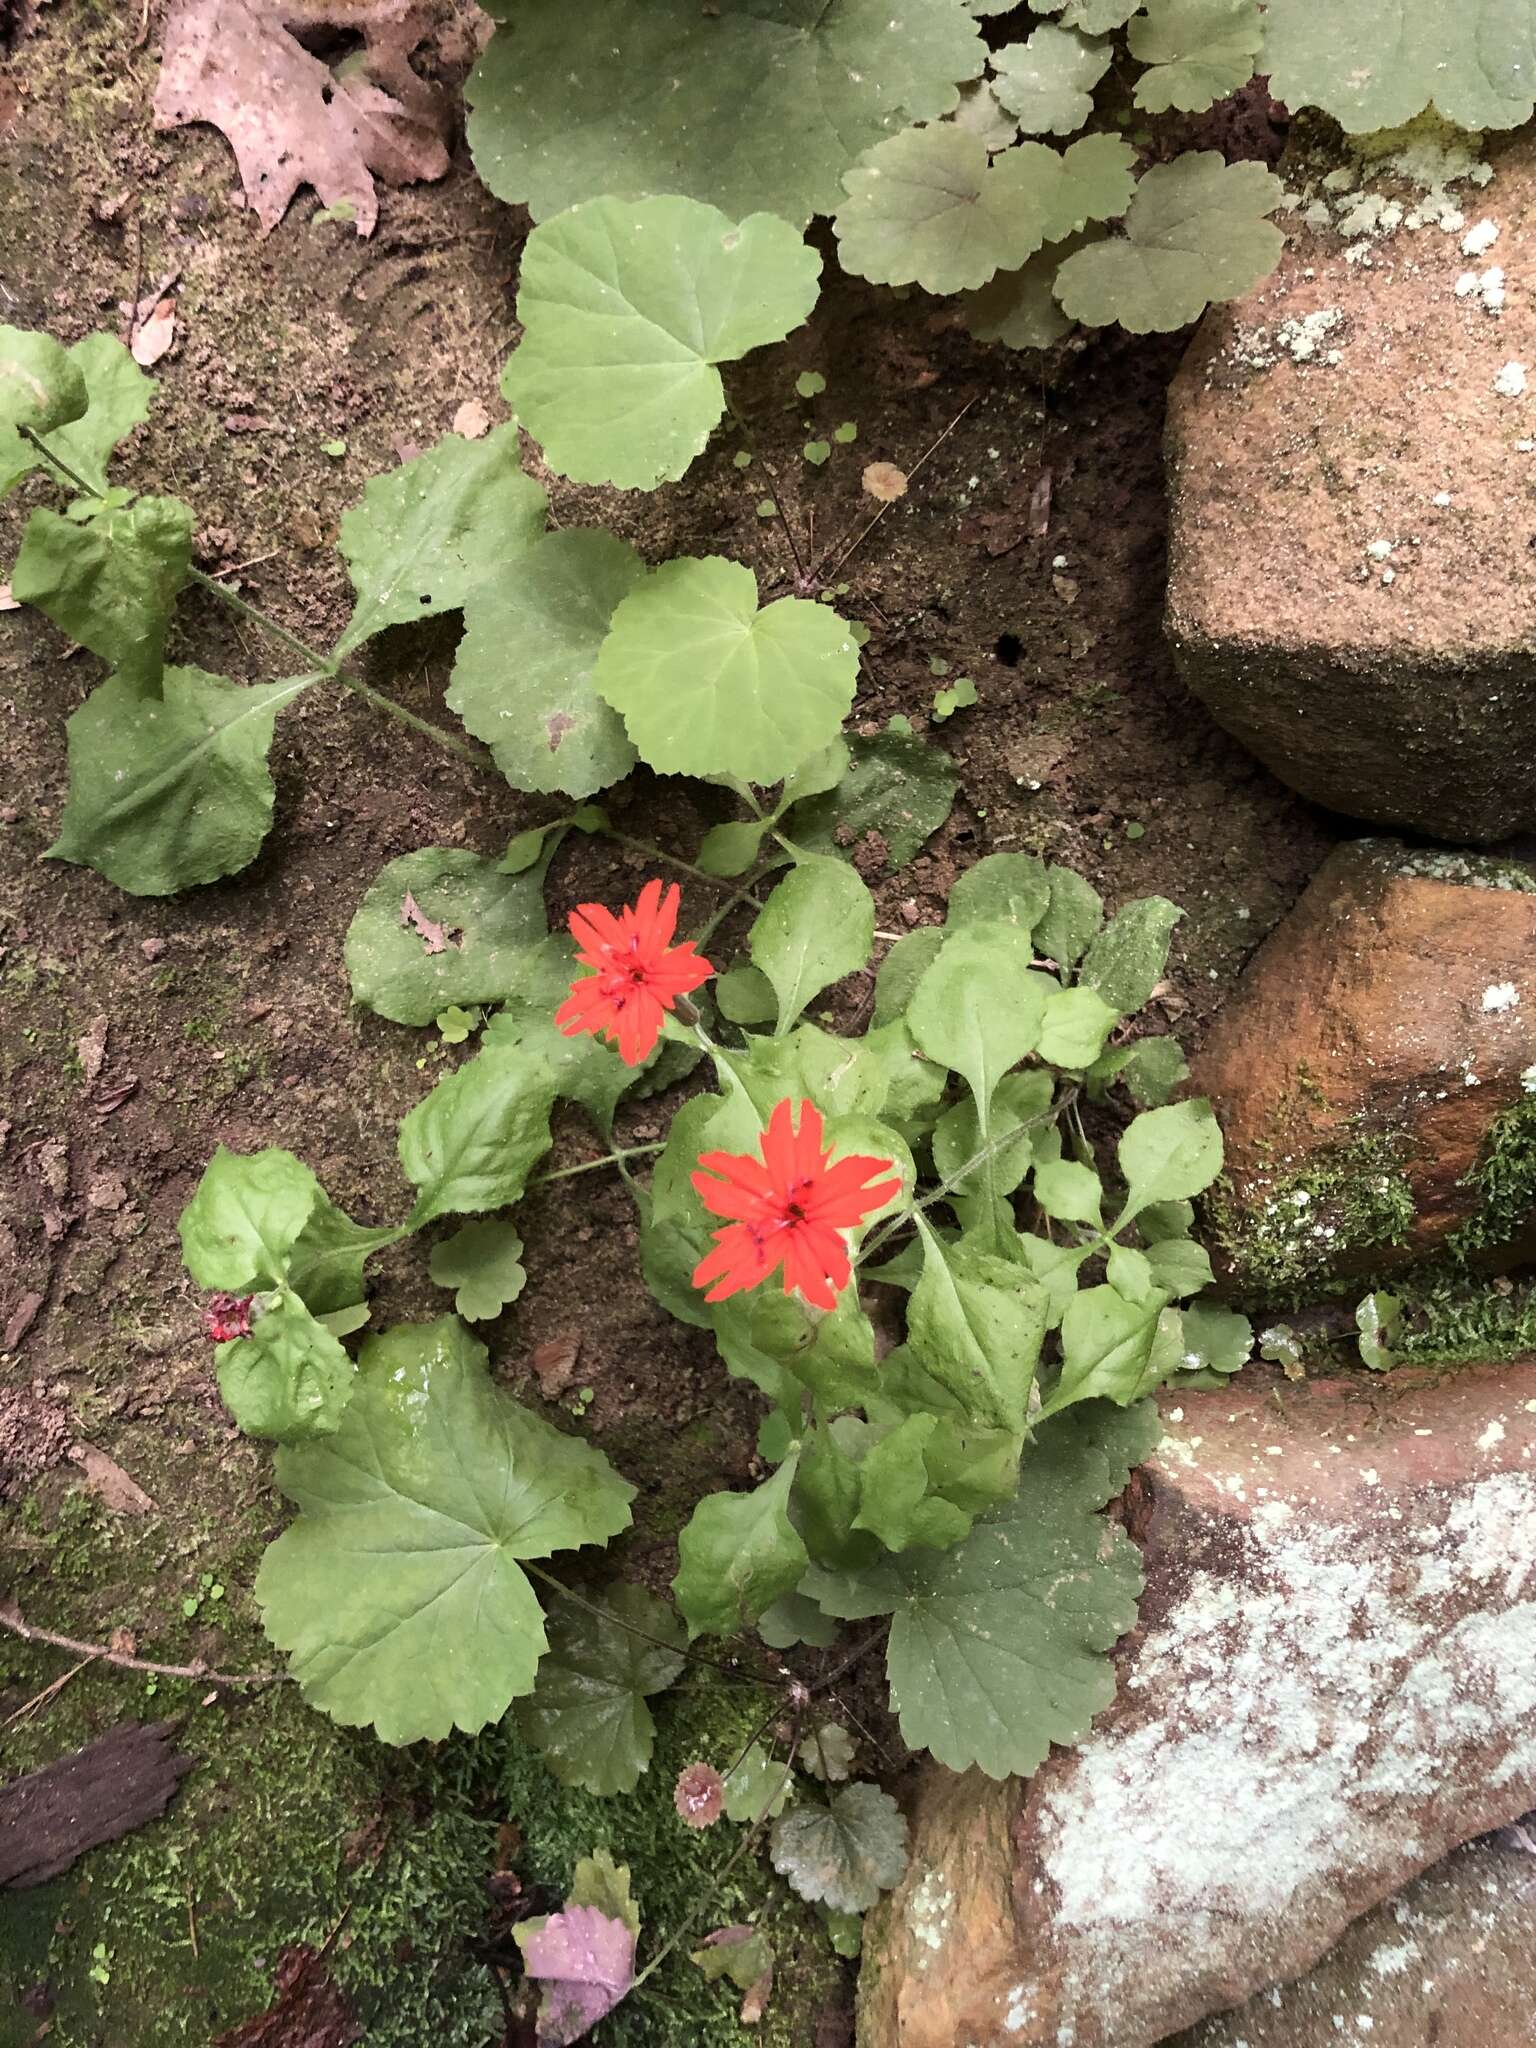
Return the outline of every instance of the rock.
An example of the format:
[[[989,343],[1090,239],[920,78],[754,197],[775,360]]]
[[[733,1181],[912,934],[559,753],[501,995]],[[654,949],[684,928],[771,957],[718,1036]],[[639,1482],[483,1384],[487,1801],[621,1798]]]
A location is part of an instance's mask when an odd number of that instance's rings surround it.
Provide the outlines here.
[[[1167,625],[1184,677],[1220,722],[1302,795],[1351,815],[1456,841],[1495,842],[1536,820],[1536,660],[1529,625],[1536,584],[1529,499],[1536,477],[1536,296],[1523,283],[1536,270],[1536,132],[1491,142],[1492,182],[1445,184],[1459,171],[1486,180],[1489,168],[1421,137],[1357,186],[1358,157],[1347,152],[1282,165],[1293,190],[1311,174],[1311,203],[1296,217],[1278,271],[1242,300],[1208,314],[1171,389],[1168,426],[1172,502]]]
[[[1227,1168],[1206,1212],[1233,1289],[1258,1303],[1294,1301],[1346,1281],[1374,1280],[1427,1253],[1472,1260],[1493,1270],[1536,1255],[1536,875],[1480,855],[1421,854],[1391,840],[1365,840],[1336,849],[1250,963],[1192,1066],[1192,1086],[1210,1096],[1224,1131]]]
[[[1388,1379],[1239,1383],[1165,1407],[1168,1435],[1127,1496],[1128,1525],[1143,1548],[1148,1584],[1136,1630],[1119,1645],[1119,1694],[1080,1749],[1055,1752],[1026,1787],[926,1767],[912,1809],[908,1876],[868,1924],[859,1999],[861,2048],[1142,2048],[1313,1964],[1352,1921],[1464,1840],[1522,1815],[1536,1800],[1536,1357],[1502,1368],[1468,1367],[1446,1380],[1400,1370]]]
[[[1398,1898],[1358,1920],[1314,1971],[1292,1983],[1258,1994],[1244,2005],[1176,2037],[1166,2048],[1339,2048],[1340,2041],[1377,2048],[1519,2048],[1536,2038],[1529,1960],[1536,1947],[1536,1839],[1524,1848],[1511,1830],[1466,1846],[1409,1886]]]

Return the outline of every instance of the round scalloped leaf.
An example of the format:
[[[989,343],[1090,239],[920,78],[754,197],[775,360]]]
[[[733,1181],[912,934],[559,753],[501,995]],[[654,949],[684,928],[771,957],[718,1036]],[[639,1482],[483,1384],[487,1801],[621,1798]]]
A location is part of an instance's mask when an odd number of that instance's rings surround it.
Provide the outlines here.
[[[1092,42],[1075,30],[1050,22],[1040,25],[1024,42],[1007,46],[993,55],[997,97],[1016,116],[1025,134],[1072,134],[1083,125],[1093,110],[1092,91],[1111,63],[1113,52],[1108,42]]]
[[[738,224],[714,207],[681,196],[628,201],[605,197],[581,204],[533,231],[523,250],[517,306],[524,336],[507,363],[501,387],[555,470],[576,481],[645,489],[682,477],[726,409],[724,388],[716,366],[784,338],[805,320],[816,303],[821,258],[786,221],[759,213]]]
[[[0,324],[0,497],[42,460],[37,450],[19,431],[22,426],[43,435],[85,414],[89,400],[82,368],[52,337],[40,332]]]
[[[313,676],[242,686],[190,667],[165,670],[160,699],[146,699],[133,684],[114,674],[99,686],[68,719],[69,795],[57,838],[47,856],[89,866],[131,894],[168,895],[237,872],[254,858],[271,822],[275,787],[266,763],[277,711],[311,683]]]
[[[397,1023],[426,1026],[450,1005],[471,1006],[500,1002],[518,986],[535,951],[547,937],[542,865],[513,877],[500,872],[496,864],[466,849],[424,848],[387,864],[367,892],[347,931],[344,957],[355,1003]]]
[[[1052,175],[1023,149],[1008,150],[993,161],[982,138],[947,123],[907,130],[876,145],[844,177],[847,196],[834,221],[843,268],[881,284],[917,283],[932,293],[951,293],[980,286],[1000,267],[1019,267],[1044,240],[1054,190]]]
[[[559,1781],[598,1796],[632,1792],[652,1758],[655,1723],[645,1699],[669,1687],[683,1670],[686,1633],[674,1610],[639,1586],[618,1581],[582,1609],[567,1601],[554,1601],[548,1621],[549,1646],[533,1694],[519,1703],[515,1714],[521,1734],[539,1750]]]
[[[1069,317],[1097,327],[1117,322],[1132,333],[1170,331],[1194,321],[1207,305],[1237,298],[1271,270],[1284,244],[1283,232],[1265,217],[1284,197],[1280,181],[1255,162],[1226,163],[1218,152],[1197,152],[1152,168],[1138,184],[1125,219],[1125,234],[1080,250],[1061,265],[1055,286],[1058,299]]]
[[[1400,126],[1432,105],[1450,123],[1469,129],[1508,129],[1528,121],[1536,104],[1536,0],[1473,0],[1459,7],[1446,0],[1351,0],[1347,7],[1330,0],[1268,0],[1263,59],[1274,93],[1290,107],[1317,106],[1334,116],[1349,134]]]
[[[764,786],[781,780],[812,753],[832,743],[853,701],[859,655],[844,623],[829,606],[788,596],[758,610],[756,578],[748,567],[716,557],[667,562],[619,604],[593,673],[594,688],[623,716],[630,739],[643,759],[658,772],[735,777]]]
[[[999,342],[1012,349],[1045,349],[1069,333],[1073,325],[1056,302],[1053,286],[1061,263],[1078,249],[1104,237],[1104,229],[1097,225],[1059,241],[1049,242],[1018,270],[1000,271],[986,286],[966,299],[961,313],[968,332],[979,342]]]
[[[958,106],[948,118],[954,126],[981,139],[990,153],[995,153],[1013,143],[1018,138],[1018,124],[1002,105],[991,84],[985,81],[972,81],[962,87]]]
[[[1033,11],[1042,14],[1059,14],[1063,26],[1093,35],[1104,34],[1125,24],[1142,4],[1144,0],[1039,0]]]
[[[1265,37],[1257,0],[1147,0],[1147,11],[1133,18],[1127,40],[1132,57],[1151,68],[1136,82],[1135,104],[1151,113],[1204,111],[1249,80]]]
[[[524,1243],[510,1224],[500,1219],[473,1221],[433,1247],[429,1261],[429,1275],[435,1285],[455,1291],[454,1311],[466,1321],[492,1320],[520,1295],[528,1277],[521,1262]]]
[[[863,1912],[876,1905],[881,1893],[899,1883],[907,1864],[906,1821],[893,1798],[873,1784],[860,1782],[846,1786],[823,1805],[818,1801],[797,1805],[773,1824],[770,1853],[775,1868],[803,1898],[846,1912]]]
[[[380,1739],[395,1745],[480,1730],[531,1689],[546,1640],[540,1606],[518,1561],[609,1540],[629,1525],[633,1492],[598,1451],[551,1428],[496,1387],[486,1371],[486,1351],[450,1316],[426,1324],[402,1326],[363,1345],[352,1395],[335,1436],[278,1453],[277,1482],[301,1512],[265,1554],[254,1588],[269,1639],[290,1656],[290,1669],[309,1703],[346,1726],[373,1725]]]
[[[637,760],[618,716],[592,689],[591,673],[615,608],[646,573],[641,559],[627,543],[603,529],[571,529],[549,533],[472,597],[446,700],[472,734],[489,745],[504,776],[518,790],[585,797],[622,780]]]
[[[557,0],[492,0],[497,29],[468,82],[470,144],[480,176],[502,200],[526,204],[539,221],[592,197],[679,194],[718,204],[738,218],[762,209],[802,227],[813,214],[837,209],[842,173],[864,149],[905,121],[936,119],[955,107],[958,83],[980,76],[987,52],[974,22],[951,0],[908,0],[894,30],[888,0],[720,0],[706,9],[695,0],[585,0],[576,10]]]

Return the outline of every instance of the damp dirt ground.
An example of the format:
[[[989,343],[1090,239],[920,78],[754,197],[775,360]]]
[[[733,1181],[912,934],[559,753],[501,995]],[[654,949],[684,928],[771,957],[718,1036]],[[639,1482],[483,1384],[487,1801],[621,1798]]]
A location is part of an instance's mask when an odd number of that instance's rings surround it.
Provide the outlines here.
[[[249,1594],[256,1558],[285,1515],[265,1450],[237,1436],[219,1404],[175,1225],[213,1147],[289,1146],[315,1166],[335,1200],[370,1222],[402,1211],[394,1126],[459,1052],[350,1008],[341,945],[357,901],[386,860],[427,844],[496,852],[543,807],[318,688],[278,725],[276,824],[258,861],[230,882],[170,900],[140,901],[45,855],[65,800],[64,720],[97,680],[97,664],[24,609],[0,611],[0,1326],[35,1293],[42,1305],[0,1360],[0,1588],[33,1622],[95,1643],[126,1629],[144,1656],[246,1669],[267,1661]],[[1158,891],[1186,909],[1153,1018],[1193,1047],[1252,950],[1290,906],[1337,833],[1217,731],[1175,678],[1164,642],[1163,396],[1183,339],[1099,338],[1049,361],[973,344],[936,302],[836,282],[806,329],[730,373],[758,458],[743,472],[723,435],[681,485],[646,496],[578,490],[541,470],[558,524],[608,522],[651,558],[718,552],[752,564],[766,596],[787,590],[796,565],[781,526],[757,513],[771,463],[802,559],[834,564],[841,611],[870,627],[854,723],[870,732],[900,714],[952,754],[962,787],[951,821],[906,871],[874,879],[882,928],[938,919],[952,876],[987,851],[1029,849],[1080,869],[1112,903]],[[152,131],[156,14],[79,5],[47,8],[0,68],[0,317],[76,340],[173,275],[179,327],[152,416],[119,460],[124,481],[186,495],[198,511],[198,558],[307,640],[329,645],[348,611],[335,525],[369,477],[439,437],[467,399],[504,418],[496,381],[510,344],[522,218],[483,192],[461,147],[440,185],[385,194],[371,241],[302,198],[263,240],[215,130]],[[0,2038],[146,2048],[213,2035],[260,2006],[282,1945],[335,1936],[373,2040],[493,2041],[500,2028],[477,1951],[497,1899],[559,1865],[514,1762],[453,1744],[434,1760],[392,1757],[309,1716],[278,1687],[246,1697],[115,1673],[0,1635],[0,1781],[129,1716],[186,1715],[183,1739],[201,1761],[168,1821],[88,1860],[21,1910],[0,1902],[0,1995],[33,1999]],[[641,1491],[630,1563],[663,1579],[673,1534],[701,1489],[750,1477],[757,1411],[699,1333],[673,1323],[638,1283],[628,1196],[598,1173],[534,1193],[520,1211],[530,1281],[516,1305],[482,1333],[503,1383],[538,1405],[530,1355],[552,1339],[576,1339],[585,1425]],[[281,649],[192,595],[180,610],[172,656],[243,680],[281,675]],[[453,624],[387,635],[370,658],[371,681],[442,724]],[[609,806],[625,833],[687,855],[712,816],[693,789],[636,776]],[[583,898],[626,898],[645,863],[595,840],[567,842],[548,880],[552,920]],[[374,1326],[443,1307],[409,1246],[377,1262]],[[795,1968],[820,2040],[840,2040],[846,1985],[808,1951]],[[914,472],[909,494],[845,555],[874,512],[859,476],[877,458]],[[124,1514],[83,1462],[86,1445],[113,1461],[153,1503]],[[934,693],[967,676],[978,702],[938,724]],[[572,1114],[551,1164],[589,1157],[592,1140]],[[800,451],[847,420],[858,432],[816,467]],[[660,1129],[657,1106],[638,1104],[620,1130],[640,1143]],[[1,561],[35,492],[0,510]],[[613,2038],[668,2040],[665,2013]],[[100,1071],[77,1048],[106,1019]],[[795,396],[803,369],[826,376],[815,400]],[[685,913],[703,918],[714,899],[690,886]]]

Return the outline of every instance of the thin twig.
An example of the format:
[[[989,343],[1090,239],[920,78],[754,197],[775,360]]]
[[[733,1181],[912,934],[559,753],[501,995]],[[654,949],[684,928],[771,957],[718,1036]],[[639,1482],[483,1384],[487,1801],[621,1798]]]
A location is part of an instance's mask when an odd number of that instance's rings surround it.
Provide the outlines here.
[[[825,572],[818,562],[814,573],[824,582],[830,582],[889,512],[891,507],[890,503],[883,505]],[[909,482],[956,428],[977,400],[978,393],[967,401],[960,411],[905,473]]]
[[[58,1676],[15,1711],[0,1726],[0,1733],[45,1705],[67,1685],[82,1670],[93,1660],[83,1657],[79,1662]]]
[[[83,1642],[62,1634],[37,1627],[25,1621],[15,1603],[0,1603],[0,1624],[25,1640],[67,1650],[88,1661],[100,1661],[118,1667],[162,1676],[200,1680],[219,1686],[274,1683],[283,1681],[288,1674],[280,1672],[259,1672],[240,1674],[226,1674],[213,1669],[200,1659],[184,1666],[140,1658],[100,1645]]]

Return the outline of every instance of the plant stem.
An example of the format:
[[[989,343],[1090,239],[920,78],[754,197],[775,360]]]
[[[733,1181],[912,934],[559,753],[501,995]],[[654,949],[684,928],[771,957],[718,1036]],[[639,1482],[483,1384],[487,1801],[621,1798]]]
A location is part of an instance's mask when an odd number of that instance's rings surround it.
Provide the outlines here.
[[[19,424],[17,430],[21,436],[33,444],[52,468],[66,480],[90,497],[100,499],[103,495],[99,487],[82,476],[66,461],[55,453],[35,430],[25,424]]]
[[[685,1649],[626,1620],[611,1608],[601,1607],[579,1595],[533,1561],[521,1559],[522,1569],[568,1601],[596,1619],[618,1625],[628,1633],[687,1661],[704,1666],[733,1681],[763,1687],[770,1682],[733,1669],[725,1664],[691,1649]]]
[[[610,826],[603,828],[607,837],[630,850],[671,866],[700,882],[717,889],[728,889],[732,887],[732,878],[716,876],[655,845],[616,831]]]
[[[664,1141],[612,1149],[602,1157],[565,1168],[551,1171],[535,1176],[527,1183],[530,1187],[556,1181],[601,1169],[635,1156],[654,1154],[664,1149]]]
[[[202,1680],[216,1685],[225,1686],[282,1682],[288,1674],[280,1672],[225,1674],[212,1669],[201,1661],[179,1665],[144,1659],[100,1645],[88,1643],[28,1624],[13,1603],[0,1603],[0,1624],[23,1639],[69,1651],[86,1659],[101,1661],[121,1668],[170,1677]]]

